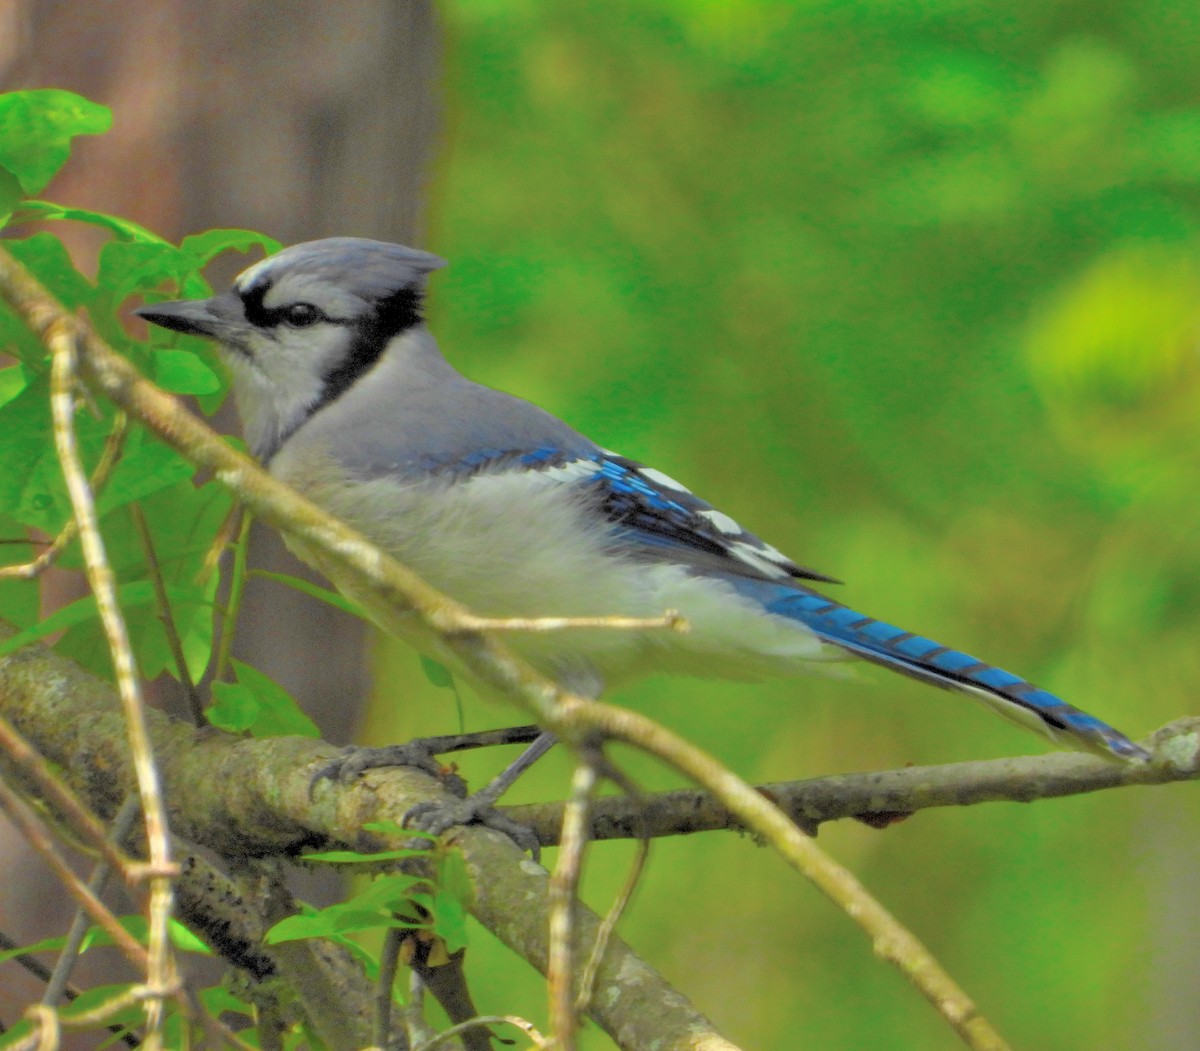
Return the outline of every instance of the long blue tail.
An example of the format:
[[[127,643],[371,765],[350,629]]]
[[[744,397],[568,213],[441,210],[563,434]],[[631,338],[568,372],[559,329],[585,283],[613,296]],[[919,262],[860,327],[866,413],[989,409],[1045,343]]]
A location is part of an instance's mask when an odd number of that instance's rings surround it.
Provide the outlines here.
[[[1150,754],[1114,728],[1022,678],[962,652],[865,615],[800,586],[746,581],[734,585],[744,593],[751,593],[772,613],[799,621],[822,638],[868,660],[940,687],[964,691],[987,704],[1000,714],[1055,741],[1127,760],[1147,760]]]

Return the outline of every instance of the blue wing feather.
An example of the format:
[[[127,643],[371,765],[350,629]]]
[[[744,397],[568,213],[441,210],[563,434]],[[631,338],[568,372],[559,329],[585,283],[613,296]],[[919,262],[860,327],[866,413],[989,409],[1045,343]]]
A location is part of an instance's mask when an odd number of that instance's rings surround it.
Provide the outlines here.
[[[752,596],[771,613],[801,622],[820,637],[870,661],[943,688],[982,691],[996,710],[1023,723],[1036,720],[1047,735],[1060,740],[1065,736],[1094,750],[1126,759],[1147,759],[1148,753],[1116,729],[1023,678],[970,655],[866,615],[801,586],[739,581],[733,583],[738,592]]]
[[[988,701],[997,711],[1061,741],[1064,737],[1098,752],[1128,759],[1146,759],[1148,754],[1119,731],[1021,677],[925,637],[868,616],[808,588],[800,580],[837,581],[800,566],[671,479],[636,462],[600,449],[588,457],[547,446],[531,450],[482,452],[451,465],[438,465],[437,472],[457,475],[506,470],[560,471],[563,482],[591,492],[596,510],[613,528],[614,544],[622,553],[649,560],[683,563],[697,573],[719,577],[772,614],[797,622],[825,641],[865,659],[940,687],[966,691]]]

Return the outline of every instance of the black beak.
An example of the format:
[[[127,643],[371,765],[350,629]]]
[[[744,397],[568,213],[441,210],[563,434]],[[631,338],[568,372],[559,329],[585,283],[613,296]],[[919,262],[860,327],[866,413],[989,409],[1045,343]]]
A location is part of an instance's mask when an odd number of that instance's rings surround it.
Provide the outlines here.
[[[243,306],[239,297],[230,292],[205,300],[186,300],[162,302],[142,307],[136,311],[137,315],[151,323],[174,331],[214,339],[222,339],[234,325],[244,326],[245,322]]]

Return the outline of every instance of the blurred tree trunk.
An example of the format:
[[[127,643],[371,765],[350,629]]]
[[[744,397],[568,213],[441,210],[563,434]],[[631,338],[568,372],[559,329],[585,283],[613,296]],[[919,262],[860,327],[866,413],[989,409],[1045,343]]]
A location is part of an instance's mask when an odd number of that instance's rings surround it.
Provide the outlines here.
[[[114,130],[106,136],[78,139],[72,160],[46,197],[130,217],[171,238],[217,226],[256,228],[288,243],[343,233],[423,245],[426,195],[440,123],[441,34],[431,0],[361,0],[350,6],[303,0],[272,4],[242,0],[206,0],[204,4],[114,2],[86,5],[58,0],[13,0],[0,6],[0,62],[5,88],[67,87],[113,108]],[[251,582],[239,626],[237,653],[289,687],[331,741],[349,740],[368,689],[362,624],[297,593]],[[6,879],[0,893],[0,930],[22,940],[62,932],[67,917],[60,899],[45,900],[46,881],[32,873],[25,879]],[[252,564],[293,573],[304,572],[274,536],[261,532],[254,545]],[[12,987],[7,964],[0,988],[10,987],[19,1000],[0,995],[0,1021],[13,1022],[12,1005],[29,1002],[28,990]],[[86,262],[100,239],[95,231],[80,227],[71,246]],[[0,830],[0,850],[14,872],[21,847],[6,828]],[[242,266],[231,258],[213,278],[218,286]],[[235,430],[231,412],[217,424]]]
[[[366,236],[421,245],[424,198],[440,122],[437,78],[441,60],[438,28],[430,0],[370,0],[349,6],[302,0],[270,5],[240,0],[213,0],[181,9],[184,45],[180,50],[181,103],[168,147],[179,151],[178,231],[194,231],[216,226],[245,226],[266,232],[287,244],[332,235]],[[317,721],[327,739],[348,742],[368,686],[363,657],[363,625],[325,606],[274,585],[250,587],[239,627],[239,654],[288,686]],[[275,535],[262,530],[256,538],[252,561],[265,568],[307,575]],[[230,272],[241,268],[231,257]]]

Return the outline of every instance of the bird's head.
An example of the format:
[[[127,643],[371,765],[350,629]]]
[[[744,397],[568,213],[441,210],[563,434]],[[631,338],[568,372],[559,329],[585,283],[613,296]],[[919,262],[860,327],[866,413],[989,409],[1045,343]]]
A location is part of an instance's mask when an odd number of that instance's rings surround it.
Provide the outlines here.
[[[230,290],[209,299],[162,302],[144,307],[137,313],[152,324],[217,341],[230,367],[240,414],[252,449],[263,459],[317,407],[330,401],[371,369],[394,338],[422,324],[422,298],[428,273],[446,264],[437,256],[400,245],[358,238],[338,237],[294,245],[246,269],[235,280]]]

